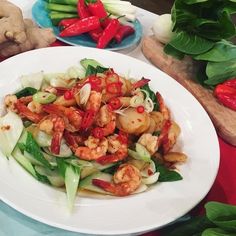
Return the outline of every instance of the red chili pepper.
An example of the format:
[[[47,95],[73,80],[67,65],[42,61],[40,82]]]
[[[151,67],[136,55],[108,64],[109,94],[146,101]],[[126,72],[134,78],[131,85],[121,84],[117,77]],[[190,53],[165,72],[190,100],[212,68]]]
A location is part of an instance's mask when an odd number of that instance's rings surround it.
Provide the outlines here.
[[[92,134],[94,137],[100,139],[104,137],[104,133],[102,129],[103,128],[97,127],[93,129]]]
[[[79,18],[71,18],[67,19],[62,19],[59,23],[58,25],[60,30],[62,30],[66,28],[72,24],[79,20]]]
[[[236,96],[231,97],[233,96],[226,94],[220,94],[222,93],[218,94],[217,93],[217,97],[220,102],[227,107],[231,109],[236,111]]]
[[[145,110],[144,106],[141,105],[136,108],[136,109],[138,113],[143,113]]]
[[[71,90],[67,90],[66,92],[65,90],[64,96],[65,100],[70,100],[74,98],[74,95],[72,91]]]
[[[226,85],[233,88],[236,88],[236,78],[232,79],[230,79],[224,82],[223,85]]]
[[[133,90],[134,89],[142,87],[150,82],[150,79],[148,79],[142,78],[142,79],[136,82],[132,85]]]
[[[134,34],[135,31],[134,28],[128,25],[121,25],[119,29],[114,38],[115,38],[115,39],[117,43],[121,43],[121,42],[124,38],[129,36],[130,35]]]
[[[108,16],[100,20],[102,28],[104,29],[108,26],[112,19],[113,18],[109,18]]]
[[[110,102],[108,103],[112,109],[112,110],[116,110],[120,108],[121,106],[121,102],[119,98],[112,98],[108,101]]]
[[[90,15],[96,16],[100,18],[104,18],[107,17],[107,13],[102,2],[99,0],[95,1],[97,2],[92,2],[88,4],[88,8],[90,13],[92,14]]]
[[[234,95],[236,96],[236,88],[228,86],[224,84],[220,84],[216,86],[214,90],[214,93],[217,97],[217,95],[223,93],[221,94]]]
[[[73,24],[66,28],[62,31],[60,32],[59,36],[64,37],[78,36],[78,35],[89,32],[89,31],[94,30],[100,27],[100,22],[98,17],[94,16],[90,16],[90,17],[79,20]]]
[[[120,26],[119,20],[117,19],[112,19],[108,25],[104,30],[101,36],[98,41],[97,46],[97,48],[101,48],[101,49],[105,48],[114,37],[118,30]]]
[[[106,91],[109,93],[119,95],[117,94],[121,94],[122,85],[124,85],[120,82],[115,82],[117,83],[111,83],[106,86]]]
[[[88,18],[91,14],[89,12],[85,3],[85,0],[78,0],[77,5],[77,12],[78,14],[81,19],[86,18]]]
[[[97,43],[102,34],[103,30],[102,27],[100,27],[96,29],[89,32],[90,37],[94,40],[93,41]]]
[[[81,123],[81,129],[84,130],[88,129],[93,123],[95,116],[95,111],[91,110],[87,110],[84,115]]]
[[[105,79],[106,83],[107,84],[114,83],[118,83],[120,81],[119,76],[115,73],[108,73]]]

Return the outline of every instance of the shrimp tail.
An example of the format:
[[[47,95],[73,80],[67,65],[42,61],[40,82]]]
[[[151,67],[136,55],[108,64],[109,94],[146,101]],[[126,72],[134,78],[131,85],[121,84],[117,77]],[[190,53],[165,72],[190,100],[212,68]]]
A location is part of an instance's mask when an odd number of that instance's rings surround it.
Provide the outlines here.
[[[59,154],[60,152],[60,147],[61,141],[63,134],[62,132],[55,132],[53,135],[51,143],[51,152],[55,154]]]

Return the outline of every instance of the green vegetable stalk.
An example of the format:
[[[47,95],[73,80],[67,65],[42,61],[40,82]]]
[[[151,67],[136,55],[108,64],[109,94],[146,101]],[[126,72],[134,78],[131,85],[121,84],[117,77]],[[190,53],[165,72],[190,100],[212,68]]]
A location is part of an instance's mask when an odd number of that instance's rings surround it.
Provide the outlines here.
[[[179,59],[182,59],[184,55],[189,55],[194,59],[203,62],[200,64],[205,64],[205,69],[204,73],[201,73],[201,78],[197,77],[202,83],[203,85],[211,87],[230,79],[236,75],[236,46],[229,41],[236,35],[236,31],[234,23],[231,18],[234,13],[236,13],[236,1],[232,0],[175,0],[171,13],[174,33],[169,43],[165,47],[165,52]]]

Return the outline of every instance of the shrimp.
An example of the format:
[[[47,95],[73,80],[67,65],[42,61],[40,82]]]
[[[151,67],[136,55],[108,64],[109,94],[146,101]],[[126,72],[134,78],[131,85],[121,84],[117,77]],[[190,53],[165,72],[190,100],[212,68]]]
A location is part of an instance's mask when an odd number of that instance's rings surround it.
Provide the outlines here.
[[[95,112],[99,111],[101,105],[102,99],[102,94],[98,92],[94,91],[91,91],[89,98],[86,104],[86,110],[91,110]]]
[[[87,140],[84,142],[86,146],[82,146],[78,147],[75,151],[75,155],[81,159],[84,160],[89,160],[87,161],[95,160],[106,154],[108,147],[108,142],[106,138],[99,139],[92,137],[94,136],[89,136]]]
[[[52,135],[51,148],[51,152],[55,154],[59,154],[60,150],[60,146],[63,134],[65,127],[64,119],[59,116],[54,114],[55,115],[50,115],[46,116],[43,120],[40,121],[39,125],[39,129],[47,133],[48,134]]]
[[[35,123],[39,123],[40,121],[43,117],[43,115],[41,114],[35,113],[30,110],[27,106],[18,100],[17,101],[15,104],[15,108],[17,109],[17,113],[22,117],[24,117],[31,121]]]
[[[109,109],[108,105],[103,105],[105,106],[102,106],[97,115],[95,123],[97,126],[101,127],[102,132],[104,136],[108,136],[110,134],[114,133],[114,132],[116,125],[116,117],[114,113]]]
[[[108,142],[108,152],[111,154],[105,155],[97,159],[96,161],[101,164],[104,165],[115,162],[120,161],[126,158],[128,153],[128,147],[127,143],[121,143],[121,142],[118,135],[112,135],[107,138]]]
[[[43,111],[44,111],[50,114],[56,114],[60,116],[64,119],[66,127],[67,130],[73,132],[77,131],[80,129],[82,121],[82,118],[83,112],[73,107],[65,107],[60,105],[52,104],[46,104],[48,105],[43,105]]]
[[[80,146],[78,145],[82,145],[84,140],[82,136],[73,134],[66,130],[64,132],[64,137],[66,142],[70,147],[73,152],[77,151],[75,150]]]
[[[158,149],[158,137],[156,136],[154,136],[149,133],[145,133],[139,138],[138,143],[145,147],[149,152],[151,155],[155,153]]]
[[[156,96],[157,100],[159,104],[159,108],[161,113],[162,113],[164,120],[166,120],[170,119],[170,112],[168,108],[166,106],[164,102],[164,100],[160,93],[158,92],[157,91]]]
[[[93,185],[94,185],[103,189],[108,192],[112,193],[116,196],[126,196],[132,194],[141,184],[141,174],[139,170],[134,166],[130,164],[124,164],[120,165],[113,177],[113,183],[98,179],[93,179],[92,181]]]

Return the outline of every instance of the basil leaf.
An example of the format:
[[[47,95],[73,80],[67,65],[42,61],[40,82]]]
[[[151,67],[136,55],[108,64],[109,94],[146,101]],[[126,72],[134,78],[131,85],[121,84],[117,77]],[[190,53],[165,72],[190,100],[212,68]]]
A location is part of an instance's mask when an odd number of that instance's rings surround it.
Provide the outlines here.
[[[169,182],[181,180],[183,179],[181,175],[177,172],[172,170],[170,170],[158,161],[159,160],[153,159],[154,163],[155,163],[156,171],[160,173],[158,181],[161,182]]]
[[[213,48],[206,52],[193,57],[194,59],[198,60],[202,60],[214,62],[221,62],[230,60],[236,58],[236,46],[225,40],[223,40],[216,43],[215,44]]]
[[[236,233],[236,206],[231,205],[217,202],[209,202],[205,205],[206,211],[206,216],[216,225],[221,228],[230,231],[234,231],[232,232]]]
[[[210,85],[216,85],[223,82],[228,79],[236,76],[236,58],[234,59],[222,62],[208,62],[206,69],[206,73],[208,77],[208,80],[204,81],[205,84]]]
[[[39,146],[35,140],[34,141],[33,135],[29,132],[27,132],[26,144],[25,145],[25,150],[32,155],[35,159],[41,163],[46,167],[50,168],[51,169],[52,167],[48,161],[47,161],[43,155]]]
[[[181,31],[175,34],[169,43],[171,46],[180,51],[187,54],[200,54],[205,52],[209,50],[214,46],[214,42],[210,41],[196,35],[188,34],[187,32]]]
[[[37,91],[37,89],[31,87],[27,87],[23,89],[15,93],[15,94],[18,99],[22,97],[29,96],[35,94]]]
[[[207,219],[208,218],[204,216],[202,217],[195,217],[187,221],[186,221],[172,225],[163,230],[163,235],[170,236],[195,236],[199,235],[200,236],[202,232],[206,229],[210,227],[215,227],[215,226],[212,222]]]
[[[203,236],[235,236],[235,233],[232,233],[231,231],[231,233],[219,228],[211,228],[204,230],[204,232],[200,235]]]
[[[98,73],[104,73],[104,72],[109,70],[109,68],[105,68],[100,66],[93,67],[93,66],[89,64],[87,67],[85,76],[88,77],[86,76],[92,75],[96,75]]]

